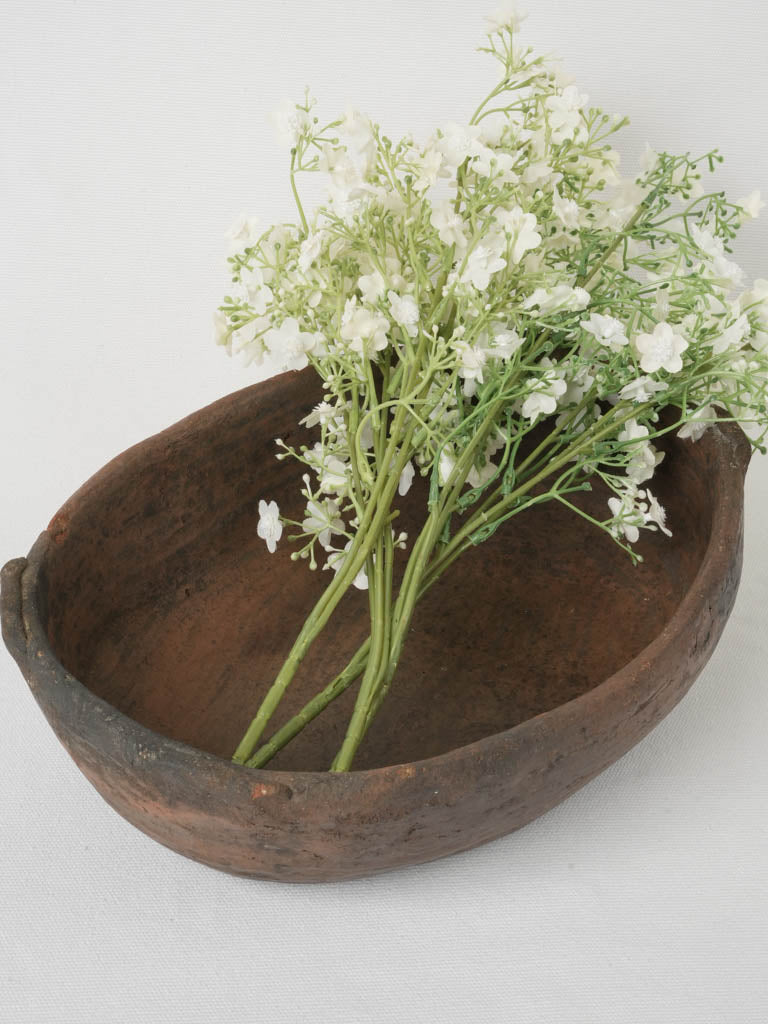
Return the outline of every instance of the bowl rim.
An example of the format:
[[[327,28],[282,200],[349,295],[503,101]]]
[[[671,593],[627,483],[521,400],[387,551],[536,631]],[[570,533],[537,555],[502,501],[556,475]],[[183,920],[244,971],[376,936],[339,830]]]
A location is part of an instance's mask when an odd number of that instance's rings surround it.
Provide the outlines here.
[[[26,558],[7,563],[3,582],[14,574],[22,641],[26,639],[26,678],[57,686],[59,702],[66,692],[68,700],[87,706],[114,729],[134,734],[143,749],[147,748],[206,766],[215,773],[247,778],[250,784],[262,781],[306,787],[331,784],[342,790],[399,779],[405,774],[439,772],[444,765],[461,761],[473,764],[472,775],[516,746],[520,739],[575,713],[586,715],[612,691],[625,690],[641,677],[652,673],[673,641],[699,617],[719,579],[732,562],[735,548],[741,543],[744,477],[753,449],[738,424],[726,421],[713,425],[697,443],[714,445],[712,528],[707,545],[696,575],[669,620],[659,633],[626,664],[588,690],[559,705],[506,729],[425,759],[341,773],[248,767],[152,730],[98,696],[61,664],[50,644],[39,613],[39,578],[58,531],[88,494],[108,476],[147,455],[170,434],[197,420],[204,412],[225,415],[235,401],[246,399],[255,388],[265,398],[284,387],[289,374],[281,374],[221,397],[125,450],[102,466],[64,504],[32,546]],[[9,601],[4,601],[3,619],[10,617]]]

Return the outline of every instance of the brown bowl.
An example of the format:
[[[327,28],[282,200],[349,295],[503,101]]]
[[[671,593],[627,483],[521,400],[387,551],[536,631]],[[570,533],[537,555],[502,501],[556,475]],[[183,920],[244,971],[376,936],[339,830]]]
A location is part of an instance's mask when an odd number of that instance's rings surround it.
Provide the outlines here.
[[[554,502],[523,514],[461,560],[430,593],[417,613],[395,683],[349,774],[326,772],[339,746],[355,695],[352,687],[263,770],[241,767],[228,760],[304,618],[329,578],[290,560],[287,542],[271,557],[255,531],[259,498],[275,498],[287,513],[297,513],[298,466],[274,460],[273,437],[300,439],[295,423],[319,396],[312,371],[275,378],[228,396],[130,449],[105,466],[65,504],[25,558],[9,562],[2,571],[3,635],[54,731],[88,779],[117,811],[144,832],[182,854],[233,873],[291,881],[335,880],[363,876],[465,850],[515,830],[563,800],[631,748],[680,700],[709,658],[733,606],[741,569],[743,482],[751,448],[738,427],[723,423],[694,444],[670,439],[654,488],[667,509],[674,536],[646,535],[639,545],[645,560],[637,569],[608,537]],[[355,590],[345,598],[296,679],[274,727],[291,715],[341,667],[366,633],[367,597]],[[605,494],[585,494],[585,506],[604,518]]]

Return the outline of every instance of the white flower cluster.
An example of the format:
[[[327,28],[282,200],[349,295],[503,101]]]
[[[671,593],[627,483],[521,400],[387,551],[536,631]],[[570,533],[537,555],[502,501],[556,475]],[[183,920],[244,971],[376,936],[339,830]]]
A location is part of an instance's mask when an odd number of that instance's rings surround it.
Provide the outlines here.
[[[216,317],[217,341],[258,366],[268,353],[284,371],[313,367],[323,381],[324,399],[301,421],[319,440],[298,448],[282,445],[280,457],[295,457],[305,465],[301,515],[280,518],[275,502],[261,502],[259,532],[272,552],[286,522],[313,568],[317,549],[325,553],[325,566],[338,572],[355,548],[357,533],[371,524],[371,503],[406,495],[417,473],[428,479],[431,503],[440,494],[464,512],[473,501],[512,500],[522,481],[557,466],[552,496],[576,491],[597,475],[610,488],[609,517],[602,526],[621,542],[635,543],[642,527],[667,531],[664,512],[647,487],[662,456],[654,446],[663,407],[677,408],[680,435],[695,440],[719,414],[765,429],[768,380],[768,281],[747,287],[728,250],[738,227],[764,206],[758,192],[737,204],[703,186],[703,172],[721,160],[715,151],[698,158],[648,152],[638,178],[623,179],[610,138],[625,123],[602,113],[553,66],[516,43],[522,14],[510,6],[493,14],[486,50],[503,65],[502,79],[467,123],[447,123],[420,145],[408,136],[394,143],[377,124],[353,109],[327,125],[318,124],[311,99],[283,105],[274,117],[279,135],[291,151],[291,182],[301,222],[258,230],[248,217],[231,230],[233,284]],[[328,200],[307,218],[299,198],[295,175],[309,170],[327,175]],[[540,456],[521,459],[526,435],[546,422],[547,440]],[[365,568],[353,582],[366,586]]]

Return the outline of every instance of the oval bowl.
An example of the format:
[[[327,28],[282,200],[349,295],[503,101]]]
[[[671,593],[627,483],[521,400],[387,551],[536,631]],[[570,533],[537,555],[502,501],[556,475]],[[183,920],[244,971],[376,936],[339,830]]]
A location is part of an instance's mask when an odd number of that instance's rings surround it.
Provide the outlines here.
[[[114,809],[150,837],[188,857],[234,874],[296,882],[334,880],[364,876],[462,851],[514,831],[559,803],[629,750],[679,702],[711,655],[734,603],[741,567],[744,478],[751,448],[737,426],[718,424],[694,444],[670,438],[653,488],[666,506],[674,537],[647,534],[638,546],[644,560],[638,567],[604,534],[555,502],[524,513],[464,557],[428,594],[417,611],[397,678],[349,773],[326,772],[342,737],[355,695],[353,686],[262,770],[242,767],[228,759],[328,576],[291,561],[286,542],[271,557],[255,534],[258,500],[275,498],[286,513],[296,517],[300,466],[275,460],[274,437],[302,443],[297,421],[318,400],[317,378],[306,371],[270,379],[219,400],[114,458],[67,501],[25,557],[9,561],[2,573],[2,632],[48,722],[83,773]],[[367,595],[349,592],[306,661],[273,723],[277,727],[336,673],[366,634]],[[605,493],[584,494],[585,509],[604,519]],[[416,486],[402,509],[406,524],[425,495]]]

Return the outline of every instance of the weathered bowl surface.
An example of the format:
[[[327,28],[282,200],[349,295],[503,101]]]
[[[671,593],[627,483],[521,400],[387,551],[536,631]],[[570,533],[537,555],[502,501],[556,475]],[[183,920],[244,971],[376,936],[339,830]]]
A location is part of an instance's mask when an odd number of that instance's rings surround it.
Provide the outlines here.
[[[263,878],[303,881],[353,878],[462,851],[517,829],[564,799],[636,744],[681,698],[708,660],[734,603],[741,567],[743,483],[750,447],[737,427],[720,425],[696,443],[672,441],[653,487],[668,510],[674,538],[648,534],[640,544],[645,562],[638,568],[605,536],[576,515],[552,503],[522,515],[464,558],[430,593],[418,611],[395,684],[348,774],[327,774],[354,701],[354,687],[310,725],[266,770],[244,769],[228,759],[327,577],[289,560],[289,543],[271,557],[255,532],[258,499],[276,498],[284,511],[297,513],[298,466],[274,460],[274,437],[302,440],[294,424],[318,398],[312,372],[280,377],[229,396],[132,448],[105,466],[65,504],[25,558],[15,559],[2,570],[3,634],[49,723],[88,779],[120,814],[162,844],[219,869]],[[342,666],[366,633],[367,597],[350,592],[307,660],[274,724],[279,725]],[[584,502],[604,518],[605,495],[594,492]]]

